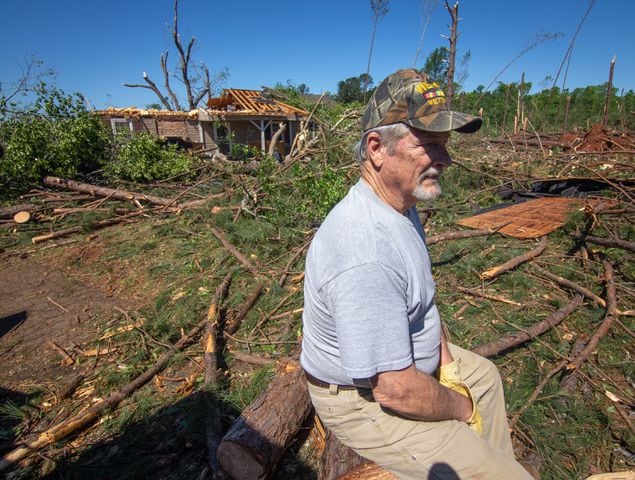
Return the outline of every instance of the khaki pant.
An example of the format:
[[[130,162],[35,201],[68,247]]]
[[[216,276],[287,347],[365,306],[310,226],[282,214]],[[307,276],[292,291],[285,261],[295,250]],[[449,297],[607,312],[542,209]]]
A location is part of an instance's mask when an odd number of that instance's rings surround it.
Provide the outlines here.
[[[344,390],[321,388],[309,384],[309,390],[313,404],[321,420],[335,435],[343,443],[402,479],[432,479],[436,480],[495,479],[507,480],[532,478],[514,458],[506,416],[502,384],[497,368],[491,361],[463,349],[450,344],[451,355],[462,360],[461,375],[472,391],[483,419],[484,433],[483,438],[469,428],[467,424],[453,420],[430,422],[405,419],[384,410],[373,399],[370,391]]]

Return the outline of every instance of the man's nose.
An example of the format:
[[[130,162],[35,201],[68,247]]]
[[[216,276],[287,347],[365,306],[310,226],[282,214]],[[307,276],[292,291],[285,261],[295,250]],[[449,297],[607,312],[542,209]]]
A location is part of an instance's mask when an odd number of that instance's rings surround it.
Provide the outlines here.
[[[438,150],[438,154],[432,159],[435,166],[441,168],[445,168],[449,167],[452,163],[452,159],[446,147],[444,146]]]

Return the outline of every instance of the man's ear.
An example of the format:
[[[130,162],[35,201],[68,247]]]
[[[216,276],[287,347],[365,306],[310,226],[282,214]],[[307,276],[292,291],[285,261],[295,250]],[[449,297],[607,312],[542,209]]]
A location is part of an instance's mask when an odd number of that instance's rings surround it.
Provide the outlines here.
[[[370,161],[374,168],[380,169],[383,163],[383,145],[379,133],[375,132],[370,132],[366,137],[366,144],[367,160]]]

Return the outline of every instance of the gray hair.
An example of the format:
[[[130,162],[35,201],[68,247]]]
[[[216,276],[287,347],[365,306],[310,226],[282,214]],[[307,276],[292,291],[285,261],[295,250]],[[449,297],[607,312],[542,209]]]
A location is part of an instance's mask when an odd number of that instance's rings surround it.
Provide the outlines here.
[[[381,126],[370,129],[364,132],[361,139],[354,147],[354,155],[357,162],[361,165],[366,159],[367,150],[366,149],[367,138],[370,133],[374,132],[379,134],[381,142],[385,145],[391,155],[395,153],[396,143],[410,131],[410,127],[403,123],[399,122],[399,123]]]

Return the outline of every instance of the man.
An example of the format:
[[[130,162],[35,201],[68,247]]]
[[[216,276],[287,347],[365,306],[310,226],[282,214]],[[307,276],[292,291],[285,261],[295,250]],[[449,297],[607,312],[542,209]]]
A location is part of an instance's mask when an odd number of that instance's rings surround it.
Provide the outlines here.
[[[506,418],[502,384],[496,367],[490,361],[446,342],[434,298],[435,288],[423,230],[415,206],[418,200],[432,200],[440,195],[439,176],[452,163],[446,148],[450,130],[468,134],[480,129],[482,119],[447,109],[443,91],[425,75],[413,70],[400,70],[384,80],[374,92],[362,119],[363,136],[355,151],[361,168],[361,179],[331,211],[316,234],[307,255],[305,278],[304,336],[301,363],[306,372],[313,405],[325,425],[346,445],[404,479],[515,479],[532,478],[514,459]]]

